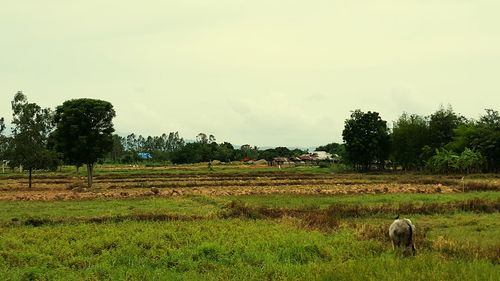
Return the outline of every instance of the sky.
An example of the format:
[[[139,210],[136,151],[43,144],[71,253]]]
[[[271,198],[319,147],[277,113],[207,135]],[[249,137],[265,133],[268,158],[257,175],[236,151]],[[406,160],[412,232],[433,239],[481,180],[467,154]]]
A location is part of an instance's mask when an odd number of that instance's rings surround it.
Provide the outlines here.
[[[211,0],[171,0],[167,1],[93,0],[80,1],[64,0],[2,0],[0,12],[0,114],[9,122],[11,118],[10,102],[18,90],[22,90],[30,101],[45,107],[54,108],[66,100],[85,97],[106,100],[114,105],[117,115],[114,121],[116,133],[154,135],[176,131],[185,139],[194,139],[199,132],[216,135],[217,141],[260,146],[287,146],[308,147],[341,141],[344,123],[353,110],[376,111],[390,124],[404,112],[428,115],[436,111],[440,105],[451,105],[455,111],[471,118],[479,118],[486,107],[499,110],[500,100],[500,0],[347,0],[343,1]]]

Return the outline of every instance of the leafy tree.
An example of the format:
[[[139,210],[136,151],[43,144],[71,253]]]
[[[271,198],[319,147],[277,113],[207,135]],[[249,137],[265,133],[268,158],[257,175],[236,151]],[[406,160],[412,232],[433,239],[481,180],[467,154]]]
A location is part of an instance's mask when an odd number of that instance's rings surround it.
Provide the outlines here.
[[[115,116],[115,112],[111,103],[100,100],[83,98],[66,101],[61,105],[57,107],[55,117],[56,128],[55,135],[56,146],[57,150],[63,153],[66,161],[71,164],[77,165],[86,164],[88,176],[88,186],[92,187],[93,168],[96,161],[101,158],[113,148],[113,138],[112,134],[114,131],[112,120]]]
[[[185,144],[184,139],[180,137],[178,132],[170,132],[166,141],[166,145],[165,150],[169,152],[173,152],[178,150],[184,146]]]
[[[446,110],[442,107],[430,116],[429,125],[429,146],[433,149],[438,149],[443,147],[451,141],[452,141],[454,134],[454,130],[460,125],[465,123],[465,118],[453,112],[453,109],[449,106]]]
[[[124,145],[123,147],[124,139],[124,138],[118,135],[114,134],[112,137],[113,142],[111,151],[109,153],[108,158],[114,163],[118,162],[118,160],[122,158],[125,152]]]
[[[146,146],[146,139],[141,135],[139,135],[137,139],[137,143],[136,141],[138,151],[144,150]]]
[[[454,153],[454,152],[447,150],[445,148],[436,150],[435,155],[430,158],[427,162],[427,167],[431,172],[440,173],[450,173],[458,168],[458,160],[459,156]]]
[[[446,145],[446,148],[454,151],[460,153],[469,148],[478,153],[480,153],[483,158],[483,170],[493,172],[497,172],[500,168],[500,116],[497,110],[486,109],[486,114],[482,116],[478,121],[472,121],[459,125],[454,131],[454,136],[452,141]]]
[[[47,142],[52,126],[51,113],[49,109],[43,109],[35,103],[29,103],[26,96],[20,91],[16,93],[12,102],[13,117],[12,124],[12,137],[9,147],[8,152],[11,165],[22,165],[29,173],[29,188],[32,188],[32,173],[34,169],[56,168],[58,163],[57,158],[57,154],[53,151],[47,149]]]
[[[0,134],[2,134],[4,129],[5,129],[4,119],[2,116],[0,119]]]
[[[207,135],[204,133],[199,133],[196,137],[196,142],[201,143],[208,143],[209,141]]]
[[[202,162],[203,159],[202,156],[201,148],[200,143],[193,142],[195,143],[188,143],[180,149],[176,151],[176,152],[172,154],[172,162],[177,164],[186,163],[195,163]]]
[[[228,142],[225,142],[218,145],[216,155],[214,158],[215,159],[224,162],[229,162],[233,160],[234,160],[234,148],[232,144]]]
[[[5,160],[7,156],[8,147],[10,142],[10,138],[3,135],[3,132],[5,128],[4,120],[3,116],[1,119],[0,117],[0,160]]]
[[[477,124],[477,129],[472,133],[470,138],[471,144],[471,148],[481,153],[485,158],[488,171],[497,172],[500,170],[500,116],[497,110],[487,109],[486,114],[482,116]]]
[[[291,157],[292,155],[292,154],[291,150],[286,147],[277,147],[274,149],[276,153],[280,156],[285,157]]]
[[[377,162],[381,167],[388,156],[390,147],[389,148],[390,143],[389,132],[385,121],[380,118],[379,113],[369,111],[365,113],[360,110],[355,110],[351,115],[351,117],[345,121],[345,127],[343,131],[343,139],[345,143],[347,155],[349,159],[355,166],[364,170],[367,170],[372,163]]]
[[[127,151],[132,151],[134,152],[138,151],[138,142],[135,134],[133,133],[126,137],[126,145],[125,147]]]
[[[259,155],[259,151],[257,147],[255,146],[252,147],[251,145],[247,144],[244,145],[243,144],[237,152],[237,159],[240,160],[253,160],[257,159]]]
[[[427,121],[422,117],[418,115],[410,115],[403,113],[396,122],[394,122],[392,134],[392,155],[396,163],[400,164],[404,170],[410,170],[419,168],[423,166],[424,162],[422,158],[422,154],[424,146],[427,145],[428,139],[429,129]]]
[[[454,131],[454,135],[452,141],[445,145],[445,149],[451,150],[457,153],[461,153],[463,151],[467,148],[472,146],[472,142],[474,137],[477,133],[478,127],[477,121],[471,120],[465,123],[458,126]]]
[[[458,157],[458,161],[457,165],[461,173],[462,172],[469,173],[476,172],[480,172],[482,168],[483,167],[484,167],[485,160],[481,153],[479,152],[474,151],[468,148],[466,148],[461,154],[459,158]]]
[[[303,150],[296,148],[290,151],[290,156],[288,157],[297,157],[303,154],[307,153],[307,150]]]
[[[436,151],[436,154],[430,158],[427,162],[427,167],[431,172],[438,173],[450,173],[463,172],[468,173],[475,172],[479,172],[484,164],[484,157],[478,152],[471,150],[467,148],[459,155],[452,151],[443,148]]]

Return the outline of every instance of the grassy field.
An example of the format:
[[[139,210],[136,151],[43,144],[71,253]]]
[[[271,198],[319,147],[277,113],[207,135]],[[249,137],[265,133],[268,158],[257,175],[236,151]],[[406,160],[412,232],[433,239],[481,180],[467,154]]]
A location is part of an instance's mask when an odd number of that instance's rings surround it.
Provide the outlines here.
[[[57,173],[36,173],[33,191],[26,188],[26,179],[19,174],[12,173],[0,175],[0,280],[389,280],[498,280],[500,276],[500,185],[498,175],[453,176],[373,174],[337,174],[328,169],[309,167],[280,169],[258,166],[218,166],[211,172],[203,165],[169,167],[137,167],[105,166],[98,169],[94,189],[88,190],[82,186],[83,179],[69,168]],[[393,251],[387,233],[388,227],[397,214],[412,219],[417,228],[416,237],[417,257],[405,257]],[[157,194],[151,191],[151,187],[159,188]]]

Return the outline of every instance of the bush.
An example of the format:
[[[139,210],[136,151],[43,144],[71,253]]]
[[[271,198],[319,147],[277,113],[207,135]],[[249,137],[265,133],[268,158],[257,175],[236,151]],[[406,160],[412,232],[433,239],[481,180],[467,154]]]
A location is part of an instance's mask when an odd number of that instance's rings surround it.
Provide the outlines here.
[[[467,173],[480,172],[482,167],[485,162],[484,158],[481,154],[470,149],[467,148],[459,155],[451,151],[445,150],[447,149],[436,150],[436,154],[429,159],[426,166],[428,170],[434,173],[449,173],[458,172]]]
[[[324,162],[320,162],[319,165],[320,168],[330,168],[332,165],[328,162],[322,161]]]

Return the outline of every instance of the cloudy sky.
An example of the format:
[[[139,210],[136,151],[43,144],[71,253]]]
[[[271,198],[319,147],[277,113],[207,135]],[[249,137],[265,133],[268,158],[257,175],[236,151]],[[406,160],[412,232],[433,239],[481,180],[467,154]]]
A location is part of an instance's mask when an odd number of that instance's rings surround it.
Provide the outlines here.
[[[403,111],[428,115],[441,105],[451,104],[455,111],[476,119],[487,108],[500,109],[500,0],[376,0],[315,1],[237,0],[171,0],[167,1],[91,0],[82,1],[60,0],[3,0],[0,11],[0,116],[11,118],[10,102],[17,90],[23,90],[29,100],[45,107],[54,107],[68,99],[86,97],[103,99],[112,102],[117,112],[115,123],[116,131],[124,135],[132,132],[148,135],[158,135],[164,132],[177,131],[185,138],[192,139],[200,132],[216,135],[218,141],[265,146],[312,146],[340,140],[344,121],[354,109],[378,111],[384,120],[393,122]]]

